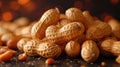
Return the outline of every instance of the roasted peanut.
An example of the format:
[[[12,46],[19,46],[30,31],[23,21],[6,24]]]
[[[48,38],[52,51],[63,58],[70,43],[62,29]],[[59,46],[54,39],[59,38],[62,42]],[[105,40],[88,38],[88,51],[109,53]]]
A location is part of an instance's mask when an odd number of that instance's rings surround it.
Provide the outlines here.
[[[115,61],[120,64],[120,54],[116,59]]]
[[[77,22],[75,21],[80,22],[85,22],[85,17],[83,15],[81,10],[77,8],[70,8],[66,10],[65,14],[70,21],[74,21]]]
[[[10,31],[8,29],[1,27],[0,28],[0,36],[1,36],[6,33],[9,33]]]
[[[46,58],[55,58],[59,56],[60,54],[61,56],[62,51],[60,47],[61,46],[56,45],[58,44],[47,42],[42,42],[44,43],[40,43],[36,48],[37,54],[38,54],[43,57]]]
[[[26,26],[30,23],[29,22],[28,18],[24,17],[21,17],[17,19],[12,22],[20,27],[22,26]]]
[[[0,48],[0,54],[2,54],[11,49],[7,48],[9,47],[2,46]]]
[[[99,48],[98,48],[96,43],[92,40],[88,40],[84,42],[83,42],[81,50],[81,56],[85,61],[90,62],[94,62],[99,56],[99,52],[100,54]]]
[[[119,56],[120,54],[120,48],[119,50],[120,46],[120,41],[118,41],[111,39],[108,39],[104,40],[101,44],[101,46],[102,50],[106,51],[114,55],[115,56]]]
[[[32,25],[28,25],[30,26],[21,27],[17,29],[16,29],[14,33],[15,33],[15,35],[24,37],[28,37],[31,38],[31,33],[30,35],[31,31]]]
[[[50,65],[54,63],[56,61],[52,58],[48,58],[47,60],[46,58],[45,64]]]
[[[14,33],[6,33],[1,36],[1,41],[5,43],[12,38],[16,36],[12,34]]]
[[[21,38],[21,36],[16,36],[12,38],[7,41],[6,45],[11,49],[17,49],[17,43]]]
[[[27,42],[28,40],[29,42],[30,38],[21,38],[17,43],[17,48],[22,51],[23,51],[23,47]]]
[[[22,55],[21,53],[18,57],[18,60],[23,61],[27,60],[27,56],[24,52]]]
[[[67,42],[80,36],[84,33],[85,29],[83,24],[78,22],[73,22],[68,24],[67,24],[60,28],[58,28],[55,26],[51,26],[46,29],[46,38],[52,40],[56,42],[54,43],[58,43],[58,44]]]
[[[57,23],[60,18],[60,14],[58,9],[57,8],[55,9],[50,9],[45,12],[42,16],[38,22],[33,25],[31,31],[31,35],[33,38],[37,38],[41,39],[45,37],[45,31],[48,26],[55,24],[57,24]]]
[[[11,50],[4,52],[6,53],[0,54],[0,61],[6,61],[10,60],[13,56],[13,51],[9,51]]]
[[[112,34],[116,37],[120,39],[120,24],[117,20],[113,19],[112,19],[108,21],[108,24],[111,26],[112,30]]]
[[[58,23],[57,25],[58,27],[62,27],[67,24],[72,22],[68,21],[70,20],[65,19],[61,19]]]
[[[80,55],[80,44],[78,42],[74,41],[71,41],[67,43],[65,47],[65,51],[68,56],[74,57]]]
[[[92,26],[96,24],[93,18],[90,14],[89,11],[83,11],[82,13],[86,20],[86,22],[84,22],[84,24],[86,28],[87,29]]]
[[[111,34],[112,30],[110,26],[106,23],[102,22],[99,23],[99,24],[92,26],[89,28],[88,29],[86,32],[86,38],[88,39],[97,40],[102,38]]]
[[[26,41],[28,42],[24,45],[23,46],[23,50],[27,55],[32,56],[37,56],[38,54],[36,52],[36,47],[39,47],[37,45],[39,44],[39,40],[37,39],[33,39],[35,40]]]

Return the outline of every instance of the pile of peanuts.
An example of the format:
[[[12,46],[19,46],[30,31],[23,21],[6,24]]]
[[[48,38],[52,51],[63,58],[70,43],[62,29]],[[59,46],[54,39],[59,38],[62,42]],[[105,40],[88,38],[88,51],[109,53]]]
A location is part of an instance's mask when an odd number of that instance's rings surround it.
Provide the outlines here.
[[[19,60],[26,60],[27,56],[40,56],[46,58],[55,58],[59,57],[62,53],[66,53],[67,56],[74,57],[81,56],[84,61],[89,62],[93,62],[97,60],[100,55],[107,56],[115,56],[117,57],[115,61],[120,64],[120,23],[114,18],[113,18],[106,22],[103,21],[90,15],[91,14],[87,11],[81,11],[80,9],[76,8],[73,7],[66,10],[64,14],[60,13],[59,9],[57,8],[53,8],[48,10],[41,16],[40,20],[32,23],[29,22],[28,19],[24,18],[25,17],[17,19],[11,23],[7,22],[6,23],[2,21],[1,20],[0,27],[0,61],[6,61],[8,60],[16,54],[16,50],[23,51],[23,54],[20,54],[18,57]]]

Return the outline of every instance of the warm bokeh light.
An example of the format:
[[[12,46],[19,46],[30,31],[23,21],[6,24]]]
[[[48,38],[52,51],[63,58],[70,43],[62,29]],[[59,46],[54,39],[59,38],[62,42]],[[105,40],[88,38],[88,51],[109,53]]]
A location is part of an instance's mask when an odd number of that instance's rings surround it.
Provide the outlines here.
[[[21,5],[25,5],[31,0],[18,0],[18,3]]]
[[[16,11],[17,10],[21,7],[20,6],[16,1],[12,1],[11,3],[10,1],[10,7],[11,9]]]
[[[81,11],[87,10],[88,11],[92,14],[91,15],[95,16],[102,20],[106,20],[105,21],[109,19],[110,17],[111,19],[111,16],[119,20],[120,20],[120,12],[119,14],[120,10],[120,0],[0,0],[0,20],[10,21],[14,21],[15,19],[23,16],[29,18],[31,22],[32,21],[39,20],[39,19],[45,10],[56,7],[58,7],[61,13],[62,13],[66,12],[64,11],[71,7],[75,7],[81,9]],[[106,13],[109,15],[104,14]]]
[[[0,0],[0,9],[2,6],[2,2]]]
[[[110,14],[106,13],[103,13],[101,16],[101,17],[103,20],[103,21],[107,22],[111,19],[113,18]]]
[[[107,15],[104,17],[104,21],[107,22],[113,18],[111,15]]]
[[[80,1],[75,1],[74,3],[74,7],[82,9],[83,5],[84,4]]]
[[[118,4],[119,0],[111,0],[109,1],[113,4]]]
[[[11,21],[13,18],[13,16],[11,12],[9,11],[5,12],[2,14],[2,20],[7,21]]]
[[[31,12],[35,10],[36,9],[36,5],[35,2],[30,1],[30,2],[23,6],[24,10],[28,12]]]

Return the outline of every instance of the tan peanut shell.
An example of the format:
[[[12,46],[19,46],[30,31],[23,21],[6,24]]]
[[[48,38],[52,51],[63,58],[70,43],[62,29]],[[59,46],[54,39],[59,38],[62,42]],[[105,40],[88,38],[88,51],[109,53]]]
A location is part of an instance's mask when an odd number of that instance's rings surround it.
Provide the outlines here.
[[[60,27],[62,27],[67,24],[72,23],[67,19],[62,19],[58,22],[57,26]]]
[[[45,58],[55,58],[59,56],[60,54],[61,56],[62,51],[60,47],[61,46],[56,45],[58,44],[48,42],[44,42],[42,43],[41,43],[37,46],[36,51],[37,49],[37,54]]]
[[[21,38],[17,43],[17,48],[22,51],[23,51],[23,46],[30,40],[32,39],[29,38]]]
[[[90,14],[89,11],[83,11],[82,13],[85,18],[86,22],[84,22],[84,24],[87,29],[92,26],[96,24],[93,18]]]
[[[20,27],[25,26],[26,26],[30,23],[29,22],[28,18],[24,17],[21,17],[17,19],[12,22]]]
[[[114,45],[112,47],[111,53],[112,52],[114,56],[119,56],[120,54],[120,41],[117,41],[113,43]]]
[[[27,42],[23,47],[23,49],[24,53],[25,53],[30,56],[36,56],[37,55],[36,50],[37,45],[39,44],[39,40],[35,39],[33,40],[27,41]]]
[[[53,40],[57,43],[64,43],[76,38],[82,35],[85,30],[84,25],[82,23],[78,22],[74,22],[67,24],[60,28],[56,29],[54,29],[58,27],[52,26],[51,25],[51,29],[49,26],[46,30],[46,38],[52,40]]]
[[[83,42],[81,50],[81,56],[85,61],[90,62],[94,62],[99,56],[99,52],[100,54],[99,49],[100,48],[98,48],[96,43],[92,40],[88,40],[84,42]]]
[[[120,39],[120,24],[117,20],[113,19],[112,18],[109,22],[108,20],[108,24],[111,26],[113,35],[118,38]]]
[[[118,41],[111,39],[107,39],[103,41],[101,45],[101,47],[103,50],[108,52],[115,56],[116,56],[120,55],[120,41]]]
[[[111,29],[111,28],[107,23],[101,22],[96,25],[92,26],[89,28],[88,29],[86,32],[86,38],[89,39],[96,40],[104,37],[110,35],[112,30]]]
[[[22,31],[21,29],[21,34],[20,35],[24,37],[31,37],[31,33],[30,35],[32,26],[25,26],[27,27],[23,27]]]
[[[0,36],[6,33],[9,33],[10,31],[8,29],[1,27],[0,28]]]
[[[116,59],[115,61],[120,64],[120,54]]]
[[[75,41],[70,41],[66,44],[65,49],[65,51],[68,56],[74,57],[80,55],[80,48],[81,48],[79,43]]]
[[[16,36],[12,33],[4,33],[1,37],[1,41],[6,43],[8,40]]]
[[[85,20],[84,16],[83,15],[81,10],[77,8],[70,8],[66,10],[65,14],[70,21],[71,21],[84,22]]]
[[[45,31],[48,26],[55,24],[57,24],[57,23],[60,18],[60,14],[58,9],[50,9],[46,11],[42,16],[38,22],[34,24],[31,30],[31,35],[33,38],[37,38],[41,39],[44,38],[45,34]]]

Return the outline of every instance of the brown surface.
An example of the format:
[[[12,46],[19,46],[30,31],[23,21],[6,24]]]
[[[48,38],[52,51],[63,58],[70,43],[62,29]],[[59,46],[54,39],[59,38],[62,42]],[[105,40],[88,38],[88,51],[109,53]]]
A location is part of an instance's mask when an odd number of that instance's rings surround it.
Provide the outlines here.
[[[66,57],[66,55],[62,55],[56,59],[55,58],[55,63],[52,65],[46,65],[45,62],[46,59],[41,57],[30,57],[26,60],[28,61],[18,61],[17,57],[18,55],[17,53],[17,55],[10,60],[11,61],[6,62],[2,62],[0,63],[0,67],[101,67],[101,62],[104,62],[102,61],[106,62],[106,67],[120,67],[120,64],[119,64],[114,61],[115,57],[102,57],[104,56],[100,57],[99,58],[96,62],[92,63],[88,63],[84,61],[83,61],[81,57],[73,58]]]

